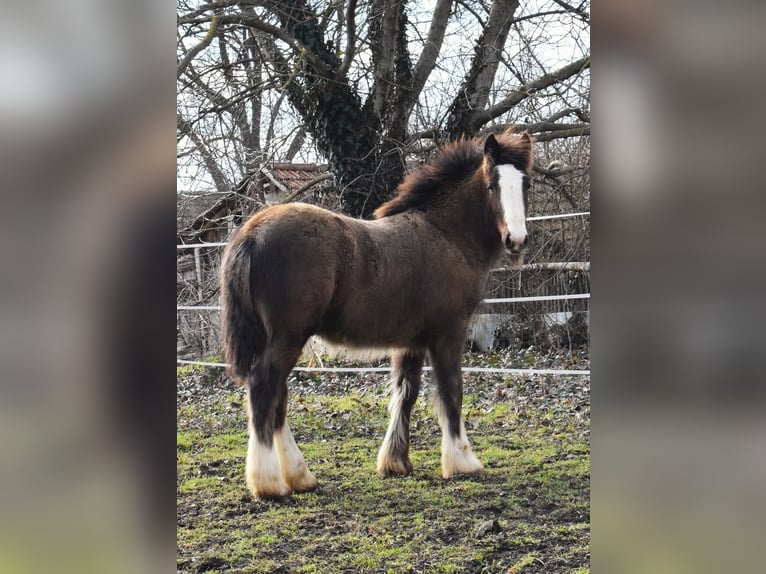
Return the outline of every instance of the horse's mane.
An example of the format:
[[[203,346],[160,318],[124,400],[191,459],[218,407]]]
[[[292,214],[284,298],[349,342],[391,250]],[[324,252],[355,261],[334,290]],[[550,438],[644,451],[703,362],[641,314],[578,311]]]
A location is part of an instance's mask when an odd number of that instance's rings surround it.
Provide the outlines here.
[[[397,188],[396,197],[379,207],[374,214],[376,218],[386,217],[407,211],[423,209],[441,195],[441,191],[447,186],[479,168],[484,156],[475,139],[462,139],[447,145],[439,151],[435,158],[408,175]]]
[[[435,158],[408,175],[397,188],[396,195],[393,199],[382,205],[373,213],[377,219],[413,210],[422,210],[442,196],[444,191],[461,179],[479,169],[482,164],[484,157],[482,146],[483,138],[459,139],[448,144],[439,151]],[[514,134],[507,133],[496,136],[499,146],[499,164],[512,164],[525,171],[530,170],[531,146],[529,139],[523,140]]]

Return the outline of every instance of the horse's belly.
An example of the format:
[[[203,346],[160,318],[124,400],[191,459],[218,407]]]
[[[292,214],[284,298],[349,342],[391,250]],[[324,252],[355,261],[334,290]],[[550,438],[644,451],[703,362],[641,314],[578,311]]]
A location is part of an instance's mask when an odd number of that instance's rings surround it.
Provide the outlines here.
[[[367,307],[348,310],[325,322],[318,334],[330,342],[352,348],[378,349],[397,348],[406,348],[416,345],[421,337],[423,330],[423,321],[415,314],[403,315],[378,307]]]

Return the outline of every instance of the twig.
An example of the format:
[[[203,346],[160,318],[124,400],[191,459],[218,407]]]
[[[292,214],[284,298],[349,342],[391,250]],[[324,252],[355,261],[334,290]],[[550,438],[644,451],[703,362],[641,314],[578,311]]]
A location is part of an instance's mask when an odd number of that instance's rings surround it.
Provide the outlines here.
[[[305,184],[295,191],[291,193],[279,203],[288,203],[292,201],[306,191],[315,185],[323,181],[330,179],[334,177],[330,172],[325,174],[321,174]]]

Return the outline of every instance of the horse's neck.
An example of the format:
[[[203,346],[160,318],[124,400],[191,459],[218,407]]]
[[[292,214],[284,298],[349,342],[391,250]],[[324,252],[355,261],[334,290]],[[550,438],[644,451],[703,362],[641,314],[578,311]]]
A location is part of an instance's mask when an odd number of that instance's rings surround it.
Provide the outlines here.
[[[499,256],[501,249],[500,237],[490,217],[488,208],[480,202],[468,200],[438,207],[425,212],[425,217],[430,223],[440,230],[447,240],[454,244],[465,254],[468,261],[480,268],[489,269]]]

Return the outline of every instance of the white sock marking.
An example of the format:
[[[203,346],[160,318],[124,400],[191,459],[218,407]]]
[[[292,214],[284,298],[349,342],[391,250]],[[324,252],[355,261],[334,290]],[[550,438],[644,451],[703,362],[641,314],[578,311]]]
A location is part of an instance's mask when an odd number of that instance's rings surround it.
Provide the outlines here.
[[[403,400],[403,393],[401,388],[392,386],[391,397],[388,407],[390,415],[390,419],[386,435],[378,455],[377,464],[377,471],[380,473],[386,473],[392,471],[399,473],[404,473],[407,469],[391,456],[393,453],[406,451],[407,443],[408,439],[405,437],[404,428],[402,421],[401,409]]]
[[[270,498],[288,496],[290,489],[283,479],[276,451],[273,446],[269,447],[259,441],[253,427],[249,424],[249,437],[246,464],[246,481],[252,492],[257,497]]]
[[[441,400],[437,397],[435,402],[436,412],[442,432],[442,478],[449,478],[458,474],[480,474],[483,470],[483,465],[473,453],[465,431],[464,422],[461,415],[460,424],[460,434],[456,438],[450,430],[446,411]]]
[[[282,476],[286,482],[293,490],[300,491],[312,490],[317,486],[317,482],[313,474],[309,471],[304,458],[292,434],[288,423],[286,421],[282,428],[274,433],[274,442]]]

